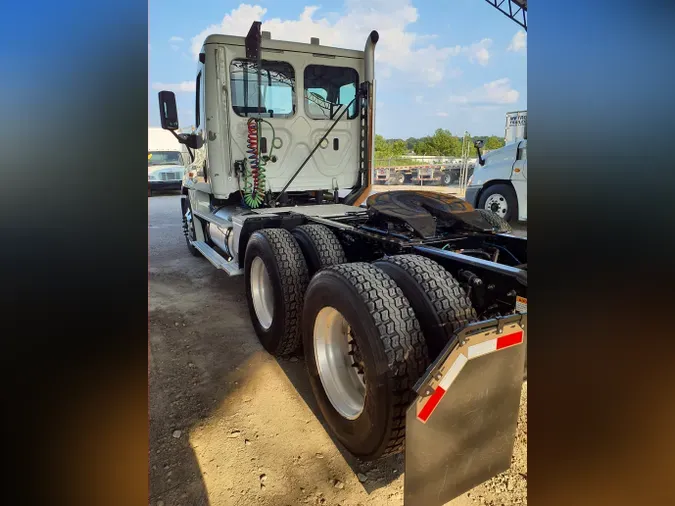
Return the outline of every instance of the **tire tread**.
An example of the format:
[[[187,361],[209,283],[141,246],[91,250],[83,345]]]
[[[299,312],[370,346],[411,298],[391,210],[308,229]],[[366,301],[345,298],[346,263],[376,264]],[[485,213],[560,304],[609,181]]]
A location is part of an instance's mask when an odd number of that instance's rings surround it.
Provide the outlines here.
[[[330,266],[347,263],[347,259],[343,248],[335,234],[327,226],[318,224],[311,224],[298,226],[295,230],[306,235],[314,247],[319,257],[319,269]]]
[[[262,229],[255,232],[265,237],[273,252],[281,280],[283,303],[286,308],[286,324],[275,356],[285,356],[293,353],[300,347],[301,339],[301,319],[305,292],[309,279],[307,266],[299,246],[289,231],[281,228],[275,229]]]
[[[370,311],[379,334],[387,359],[392,381],[392,427],[390,437],[382,456],[392,455],[401,451],[404,446],[406,409],[416,397],[413,387],[417,380],[424,374],[429,363],[426,345],[419,323],[409,302],[394,281],[385,273],[373,265],[366,263],[349,263],[333,266],[328,268],[348,281],[356,290]]]
[[[420,255],[408,254],[391,256],[384,260],[400,267],[412,276],[428,297],[446,330],[449,336],[456,330],[477,319],[477,315],[466,293],[455,277],[436,262]]]
[[[496,214],[492,212],[485,209],[476,209],[476,211],[480,213],[492,226],[495,232],[500,233],[511,233],[512,229],[511,225],[505,220]]]

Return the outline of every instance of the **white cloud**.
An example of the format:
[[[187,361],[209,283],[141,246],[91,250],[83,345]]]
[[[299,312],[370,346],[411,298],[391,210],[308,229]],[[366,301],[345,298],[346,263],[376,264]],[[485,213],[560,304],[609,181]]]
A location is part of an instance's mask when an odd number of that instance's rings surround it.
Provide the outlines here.
[[[439,117],[448,117],[448,113],[446,112],[437,112],[435,115]]]
[[[172,36],[169,40],[169,42],[181,42],[185,40],[181,37],[177,36]]]
[[[493,41],[488,38],[480,40],[482,41],[475,43],[468,47],[463,49],[463,50],[468,56],[469,61],[473,63],[475,62],[485,67],[489,63],[490,54],[488,50],[492,45]]]
[[[449,102],[457,104],[486,105],[503,104],[510,104],[515,103],[521,94],[515,89],[511,88],[510,79],[506,78],[502,78],[485,84],[479,88],[475,89],[464,95],[454,95],[449,98]]]
[[[177,52],[178,51],[180,50],[180,47],[176,45],[172,45],[170,46],[172,50]]]
[[[373,28],[377,29],[380,35],[376,56],[378,77],[385,78],[391,76],[393,71],[406,72],[412,80],[422,81],[431,86],[441,82],[446,75],[447,60],[461,53],[466,53],[471,61],[486,64],[489,57],[487,49],[492,40],[486,39],[469,47],[438,47],[433,44],[423,45],[434,38],[435,34],[418,34],[410,30],[410,25],[418,21],[418,13],[411,0],[345,0],[345,13],[341,15],[328,14],[322,17],[317,13],[319,6],[306,6],[297,19],[265,19],[266,9],[258,5],[241,4],[224,16],[220,23],[209,26],[191,39],[191,47],[194,57],[198,55],[204,40],[209,34],[220,33],[245,36],[253,21],[263,21],[263,30],[271,32],[272,39],[309,43],[311,37],[319,37],[322,45],[362,50],[368,35]]]
[[[516,52],[523,51],[527,49],[527,35],[523,30],[519,30],[513,37],[506,51]]]
[[[164,90],[172,91],[176,93],[187,92],[196,92],[196,85],[195,81],[182,81],[184,82],[171,84],[165,83],[161,83],[157,82],[152,84],[152,88],[159,91]]]
[[[463,71],[461,69],[457,68],[450,68],[446,73],[446,77],[451,78],[457,78],[463,75]]]

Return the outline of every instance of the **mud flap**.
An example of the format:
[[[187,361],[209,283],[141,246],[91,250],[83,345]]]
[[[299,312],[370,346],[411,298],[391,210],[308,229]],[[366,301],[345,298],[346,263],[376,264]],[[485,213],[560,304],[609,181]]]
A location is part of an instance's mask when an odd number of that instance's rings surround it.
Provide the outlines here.
[[[526,313],[509,316],[468,325],[455,335],[438,358],[415,386],[418,396],[408,409],[406,416],[405,478],[404,496],[406,506],[440,506],[509,468],[514,445],[523,377],[526,341]]]

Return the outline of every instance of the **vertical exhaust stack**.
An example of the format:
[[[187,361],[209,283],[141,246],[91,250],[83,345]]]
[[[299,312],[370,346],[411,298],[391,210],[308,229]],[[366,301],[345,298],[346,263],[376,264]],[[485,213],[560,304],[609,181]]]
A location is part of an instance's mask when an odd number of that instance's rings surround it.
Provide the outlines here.
[[[372,173],[374,165],[375,107],[375,47],[379,39],[379,35],[377,31],[373,30],[367,38],[364,50],[364,66],[365,70],[364,83],[368,91],[367,116],[366,151],[366,167],[359,188],[354,191],[345,199],[347,203],[358,207],[367,199],[370,194],[372,185]]]
[[[375,54],[374,56],[375,46],[379,39],[379,35],[377,31],[373,30],[370,34],[366,42],[364,50],[365,56],[365,81],[369,82],[374,85],[374,74]]]

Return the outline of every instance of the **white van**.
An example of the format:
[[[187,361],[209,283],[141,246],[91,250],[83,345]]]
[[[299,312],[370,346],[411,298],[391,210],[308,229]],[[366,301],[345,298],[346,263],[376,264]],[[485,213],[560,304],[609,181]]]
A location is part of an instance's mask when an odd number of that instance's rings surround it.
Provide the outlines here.
[[[476,208],[489,210],[509,221],[527,221],[527,139],[513,142],[483,155],[483,164],[478,163],[471,178],[467,184],[465,200]]]
[[[190,160],[186,147],[178,142],[171,132],[160,128],[148,128],[148,197],[152,196],[152,192],[156,190],[180,190],[185,169]]]

